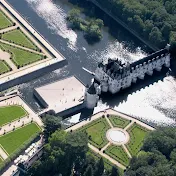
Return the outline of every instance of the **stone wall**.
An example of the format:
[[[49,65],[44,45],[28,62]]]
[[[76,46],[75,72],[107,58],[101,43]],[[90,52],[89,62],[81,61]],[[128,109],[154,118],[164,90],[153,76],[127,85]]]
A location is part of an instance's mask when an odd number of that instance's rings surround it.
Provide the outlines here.
[[[60,68],[65,67],[63,66],[67,65],[67,61],[65,60],[58,62],[54,64],[50,65],[35,71],[22,76],[15,79],[14,79],[2,84],[0,84],[0,91],[2,91],[14,86],[27,82],[44,75],[45,74],[53,71]]]

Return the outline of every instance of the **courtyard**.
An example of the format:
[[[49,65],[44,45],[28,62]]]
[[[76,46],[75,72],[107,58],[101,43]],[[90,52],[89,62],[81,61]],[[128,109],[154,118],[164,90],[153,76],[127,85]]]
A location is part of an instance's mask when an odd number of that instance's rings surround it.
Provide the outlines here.
[[[101,157],[105,158],[111,163],[115,165],[123,170],[125,170],[129,163],[132,156],[136,156],[140,151],[145,137],[147,133],[155,129],[139,121],[128,116],[111,109],[99,113],[91,117],[89,120],[81,122],[70,128],[66,131],[70,131],[76,130],[85,132],[88,136],[89,144],[90,149],[95,153],[96,153]]]

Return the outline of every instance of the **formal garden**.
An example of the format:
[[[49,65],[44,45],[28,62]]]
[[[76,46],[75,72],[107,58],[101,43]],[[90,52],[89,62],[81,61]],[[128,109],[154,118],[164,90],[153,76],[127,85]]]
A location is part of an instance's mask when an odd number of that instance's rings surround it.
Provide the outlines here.
[[[1,75],[8,72],[9,70],[10,72],[10,68],[11,69],[8,65],[4,60],[0,60],[0,75]]]
[[[135,122],[133,119],[130,119],[115,115],[111,115],[107,114],[108,115],[104,115],[77,129],[79,131],[83,131],[87,133],[88,135],[89,143],[96,148],[103,154],[108,156],[119,163],[123,166],[123,169],[127,167],[129,165],[131,157],[137,155],[141,149],[143,142],[145,137],[149,131],[150,130],[146,128],[140,123]]]
[[[127,130],[130,136],[130,140],[128,144],[127,143],[127,147],[132,156],[138,155],[137,154],[140,150],[141,146],[142,148],[144,138],[147,134],[149,131],[145,128],[135,123],[133,124],[135,125],[133,125]]]
[[[24,66],[28,65],[40,60],[44,59],[46,57],[43,55],[34,53],[30,51],[24,50],[26,49],[19,48],[15,46],[11,46],[11,45],[0,42],[0,47],[2,50],[7,52],[11,54],[11,58],[14,64],[19,68],[23,67]]]
[[[105,118],[103,118],[103,117],[99,119],[91,122],[91,123],[87,125],[81,129],[79,130],[84,131],[88,134],[89,138],[89,142],[93,145],[100,149],[105,146],[108,142],[108,140],[106,138],[106,132],[109,128],[110,130],[110,125],[108,123]]]
[[[10,71],[15,71],[13,70],[19,69],[25,66],[27,66],[34,63],[47,58],[47,57],[37,45],[33,42],[33,38],[35,41],[35,38],[31,35],[30,35],[28,31],[22,30],[22,26],[21,28],[19,24],[17,24],[10,19],[0,10],[0,50],[6,52],[6,54],[2,52],[2,56],[0,52],[0,75],[1,75]],[[8,59],[7,53],[9,53],[10,55]]]
[[[125,166],[128,166],[129,164],[130,159],[126,152],[125,151],[122,146],[120,146],[110,145],[105,151],[105,153],[111,157],[112,158],[118,161]]]
[[[28,115],[28,114],[25,109],[21,106],[17,105],[9,105],[11,106],[6,106],[0,107],[0,126],[4,125],[8,123],[11,123],[13,121],[21,118]]]
[[[8,31],[4,33],[2,33],[1,38],[2,39],[11,43],[12,43],[25,47],[35,50],[40,51],[38,47],[22,32],[18,27],[17,29]]]
[[[109,118],[110,122],[112,123],[113,127],[116,127],[124,129],[131,121],[120,117],[118,115],[118,117],[114,115],[110,115]]]
[[[8,18],[7,18],[5,14],[0,10],[0,30],[11,26],[13,25],[13,22]]]

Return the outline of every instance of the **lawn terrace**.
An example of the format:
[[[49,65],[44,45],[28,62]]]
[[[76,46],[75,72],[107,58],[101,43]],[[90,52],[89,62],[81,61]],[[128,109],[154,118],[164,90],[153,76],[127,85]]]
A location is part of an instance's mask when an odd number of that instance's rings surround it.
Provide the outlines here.
[[[13,121],[21,118],[25,116],[27,116],[28,113],[26,112],[22,106],[16,105],[9,105],[11,106],[6,106],[0,107],[0,126],[4,125]]]
[[[41,130],[38,125],[34,124],[36,123],[32,123],[25,126],[8,133],[0,137],[0,144],[9,156],[10,155],[11,155],[18,150],[22,150],[20,149],[23,148],[23,145],[26,145],[26,141],[28,144],[28,140],[41,131]]]
[[[130,159],[126,152],[125,151],[122,146],[120,146],[110,145],[105,151],[105,153],[114,159],[118,161],[124,165],[124,166],[128,166],[129,164]]]
[[[110,115],[109,118],[110,122],[112,123],[113,127],[123,128],[124,129],[130,122],[130,120],[125,119],[115,115]]]
[[[19,48],[15,46],[11,46],[11,45],[0,42],[0,47],[2,50],[7,52],[11,54],[11,58],[15,65],[19,68],[35,62],[41,60],[45,58],[43,55],[34,53],[26,50],[24,49]]]

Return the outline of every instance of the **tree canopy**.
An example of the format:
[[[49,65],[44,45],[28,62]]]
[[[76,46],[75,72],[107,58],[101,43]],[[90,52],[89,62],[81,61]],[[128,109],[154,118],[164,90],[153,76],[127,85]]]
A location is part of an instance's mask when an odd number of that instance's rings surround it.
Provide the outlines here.
[[[89,41],[93,41],[100,40],[102,37],[101,29],[103,25],[104,25],[102,20],[100,19],[88,18],[84,18],[80,15],[81,13],[81,11],[77,8],[73,8],[69,13],[67,17],[67,20],[70,22],[72,30],[73,29],[75,29],[83,31],[84,33],[85,38]]]
[[[60,121],[61,123],[61,118],[50,115],[45,115],[47,116],[43,117],[44,127],[44,135],[46,140],[48,140],[48,137],[57,130],[60,129],[61,129],[61,125]]]
[[[126,173],[127,176],[136,176],[140,175],[145,176],[175,176],[176,170],[176,129],[171,127],[165,127],[150,133],[144,142],[143,149],[137,157],[133,157],[130,163],[130,166]]]
[[[107,9],[115,16],[121,19],[133,29],[140,35],[155,44],[156,46],[161,47],[165,46],[167,43],[171,43],[176,40],[176,1],[174,0],[120,0],[97,0],[101,6]]]
[[[88,138],[86,133],[80,132],[76,132],[68,133],[62,130],[57,130],[49,137],[48,142],[44,147],[43,154],[41,159],[36,161],[28,171],[27,174],[29,176],[46,176],[50,175],[55,176],[59,176],[59,174],[62,174],[62,176],[70,176],[68,175],[77,176],[97,176],[97,174],[100,176],[111,176],[109,175],[116,176],[113,174],[111,174],[111,171],[106,171],[104,167],[104,162],[102,158],[98,160],[94,158],[92,153],[89,151],[88,146]],[[112,171],[114,174],[114,169]]]

